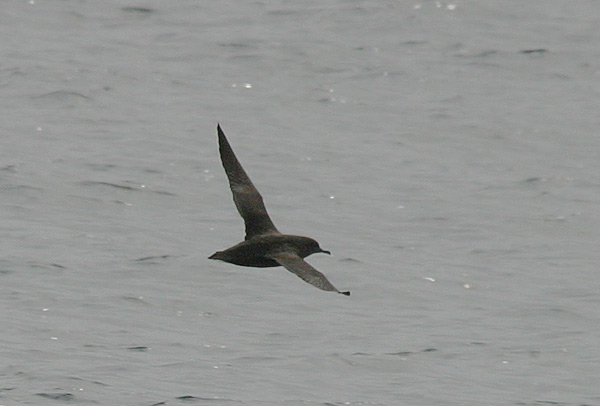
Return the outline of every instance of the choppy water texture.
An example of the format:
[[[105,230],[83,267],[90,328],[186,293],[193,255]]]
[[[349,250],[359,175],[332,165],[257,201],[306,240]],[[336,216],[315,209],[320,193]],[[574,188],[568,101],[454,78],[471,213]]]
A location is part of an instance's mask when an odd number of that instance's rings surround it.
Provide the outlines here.
[[[600,360],[600,136],[600,29],[600,9],[594,1],[467,1],[447,2],[353,1],[269,2],[53,1],[3,1],[1,14],[0,283],[0,404],[209,405],[598,405]],[[336,286],[353,291],[350,298],[318,291],[282,269],[247,269],[207,260],[208,254],[241,240],[244,232],[217,155],[215,126],[220,121],[243,164],[265,198],[269,212],[281,231],[312,236],[335,255],[309,258]]]

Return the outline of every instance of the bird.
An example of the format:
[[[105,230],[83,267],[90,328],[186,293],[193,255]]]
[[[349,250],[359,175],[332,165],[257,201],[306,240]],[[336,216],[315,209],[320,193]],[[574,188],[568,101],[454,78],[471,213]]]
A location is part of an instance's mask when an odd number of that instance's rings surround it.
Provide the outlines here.
[[[322,249],[317,241],[308,237],[283,234],[276,228],[267,212],[263,199],[236,157],[219,123],[217,128],[219,151],[223,167],[227,176],[235,205],[245,224],[245,240],[223,251],[216,251],[209,259],[218,260],[241,266],[262,268],[281,266],[299,277],[306,282],[322,290],[334,292],[349,296],[350,291],[340,291],[320,272],[303,259],[308,256],[315,253],[331,254],[329,251]]]

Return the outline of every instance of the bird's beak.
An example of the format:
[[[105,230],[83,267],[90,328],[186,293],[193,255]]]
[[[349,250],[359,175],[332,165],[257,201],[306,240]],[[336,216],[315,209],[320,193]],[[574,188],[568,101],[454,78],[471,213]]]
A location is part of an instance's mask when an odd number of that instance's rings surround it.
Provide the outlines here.
[[[322,250],[322,248],[320,252],[323,253],[325,253],[329,255],[331,255],[331,252],[326,250]]]

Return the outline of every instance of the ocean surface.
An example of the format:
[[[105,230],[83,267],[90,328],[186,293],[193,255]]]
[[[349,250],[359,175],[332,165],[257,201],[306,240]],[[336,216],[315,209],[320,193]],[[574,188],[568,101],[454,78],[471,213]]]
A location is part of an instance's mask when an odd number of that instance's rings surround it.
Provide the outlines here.
[[[8,0],[0,7],[0,405],[156,405],[323,406],[444,405],[591,406],[600,404],[600,10],[598,1],[531,0],[387,1],[346,0],[298,1]],[[243,222],[236,211],[217,150],[216,123],[220,123],[245,168],[263,195],[273,221],[282,232],[311,236],[334,255],[313,255],[308,260],[342,290],[352,290],[350,297],[319,291],[281,268],[251,269],[206,259],[210,255],[243,240]]]

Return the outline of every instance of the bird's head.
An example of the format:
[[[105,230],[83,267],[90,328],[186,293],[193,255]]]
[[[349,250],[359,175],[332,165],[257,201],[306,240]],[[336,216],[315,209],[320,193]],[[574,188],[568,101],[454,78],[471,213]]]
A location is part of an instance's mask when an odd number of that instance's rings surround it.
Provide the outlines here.
[[[305,250],[306,254],[302,257],[307,256],[316,253],[325,253],[331,255],[330,251],[324,250],[322,249],[317,241],[309,238],[307,238],[307,243],[305,246]]]

